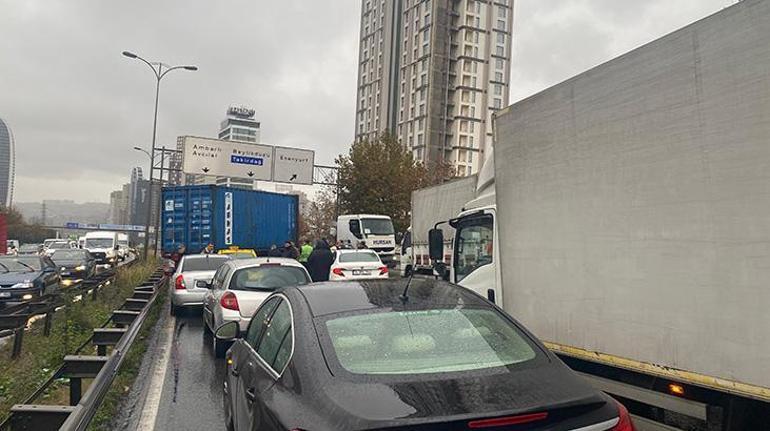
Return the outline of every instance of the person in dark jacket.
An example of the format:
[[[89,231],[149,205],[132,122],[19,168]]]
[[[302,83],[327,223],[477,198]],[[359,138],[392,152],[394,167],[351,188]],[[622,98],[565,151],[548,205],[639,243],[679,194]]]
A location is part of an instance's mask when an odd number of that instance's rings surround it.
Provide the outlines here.
[[[299,254],[300,254],[298,250],[291,241],[286,241],[281,251],[281,256],[285,258],[295,259],[295,260],[299,258]]]
[[[309,256],[307,264],[309,272],[313,281],[316,282],[328,281],[329,279],[331,267],[335,259],[334,253],[331,252],[329,245],[325,240],[318,240],[315,245],[313,251]]]
[[[282,250],[278,248],[275,244],[273,244],[270,249],[268,253],[268,257],[282,257]]]

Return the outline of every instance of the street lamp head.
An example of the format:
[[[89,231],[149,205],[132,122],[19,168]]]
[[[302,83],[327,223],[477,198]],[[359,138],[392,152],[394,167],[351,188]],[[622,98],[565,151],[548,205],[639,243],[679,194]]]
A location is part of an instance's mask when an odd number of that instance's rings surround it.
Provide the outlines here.
[[[122,54],[123,55],[127,57],[132,59],[136,59],[138,56],[135,54],[131,52],[127,51],[123,51]]]
[[[144,149],[140,147],[136,146],[134,146],[133,149],[139,151],[144,151]]]
[[[198,67],[196,66],[183,66],[184,69],[190,71],[197,71],[198,69]]]

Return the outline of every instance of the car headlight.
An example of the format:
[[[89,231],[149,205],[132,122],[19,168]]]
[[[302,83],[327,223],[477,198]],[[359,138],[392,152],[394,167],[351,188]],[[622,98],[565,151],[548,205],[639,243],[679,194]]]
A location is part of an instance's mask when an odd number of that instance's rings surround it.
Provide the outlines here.
[[[78,266],[73,270],[78,271],[82,271],[86,270],[86,266],[85,265],[82,265]]]
[[[30,281],[23,281],[25,282],[18,283],[11,286],[12,289],[26,289],[34,287],[34,284]]]

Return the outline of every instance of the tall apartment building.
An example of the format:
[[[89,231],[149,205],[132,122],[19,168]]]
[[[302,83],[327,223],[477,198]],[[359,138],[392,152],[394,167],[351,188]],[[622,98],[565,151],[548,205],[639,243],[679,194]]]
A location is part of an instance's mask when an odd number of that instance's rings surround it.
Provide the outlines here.
[[[394,131],[395,136],[412,151],[416,159],[424,162],[443,161],[455,165],[458,175],[468,175],[478,172],[483,162],[486,149],[492,145],[491,113],[509,104],[510,63],[512,46],[513,0],[393,0],[390,6],[400,11],[399,19],[390,21],[398,28],[381,30],[383,34],[395,34],[397,40],[398,72],[388,71],[389,84],[380,84],[380,88],[395,88],[397,96],[392,102],[396,107],[396,117],[372,122],[366,115],[376,115],[378,103],[382,101],[382,93],[374,91],[374,97],[359,84],[357,139],[363,139],[383,131]],[[361,58],[381,57],[384,44],[365,46],[362,32]],[[373,8],[371,0],[363,0],[362,14],[365,18]],[[370,81],[368,66],[360,70],[359,83]],[[371,21],[362,17],[362,26]],[[385,2],[373,2],[383,7]]]

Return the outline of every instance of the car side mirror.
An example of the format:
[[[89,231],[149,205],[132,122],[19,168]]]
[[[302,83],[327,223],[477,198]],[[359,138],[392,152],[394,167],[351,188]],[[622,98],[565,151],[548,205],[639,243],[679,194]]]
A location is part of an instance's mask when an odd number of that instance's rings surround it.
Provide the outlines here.
[[[233,321],[225,323],[221,326],[215,331],[214,335],[216,339],[224,341],[231,341],[238,338],[240,330],[238,322]]]
[[[195,284],[196,288],[211,289],[212,287],[212,283],[205,280],[197,280]]]
[[[435,262],[443,262],[444,243],[443,230],[436,228],[429,230],[429,251],[430,259]]]

